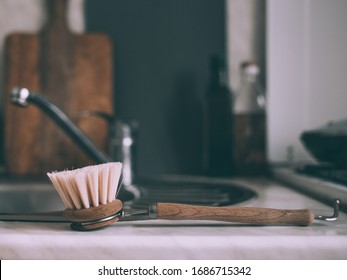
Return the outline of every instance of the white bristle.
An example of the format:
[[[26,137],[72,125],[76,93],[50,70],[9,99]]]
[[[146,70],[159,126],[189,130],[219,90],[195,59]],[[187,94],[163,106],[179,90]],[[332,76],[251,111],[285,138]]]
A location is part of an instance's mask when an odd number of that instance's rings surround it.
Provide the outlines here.
[[[83,208],[88,208],[90,207],[90,203],[89,194],[87,183],[85,179],[85,174],[84,176],[83,172],[81,172],[75,175],[75,179],[76,185],[78,189],[78,192],[80,196],[83,206]]]
[[[66,207],[72,209],[77,209],[95,207],[101,204],[105,204],[114,200],[118,189],[122,168],[122,163],[118,162],[111,163],[107,163],[98,165],[89,166],[77,169],[58,172],[49,172],[47,175],[63,201]]]
[[[110,202],[113,200],[112,197],[113,194],[116,193],[117,187],[116,185],[115,187],[115,183],[119,182],[120,177],[120,173],[117,172],[114,168],[110,168],[109,170],[109,174],[108,179],[109,190],[107,198],[107,201]]]
[[[99,169],[99,174],[100,172],[99,179],[99,185],[103,187],[99,188],[99,199],[101,204],[105,204],[107,203],[107,199],[108,189],[104,187],[107,186],[108,186],[109,166],[104,166],[106,167],[100,166]]]

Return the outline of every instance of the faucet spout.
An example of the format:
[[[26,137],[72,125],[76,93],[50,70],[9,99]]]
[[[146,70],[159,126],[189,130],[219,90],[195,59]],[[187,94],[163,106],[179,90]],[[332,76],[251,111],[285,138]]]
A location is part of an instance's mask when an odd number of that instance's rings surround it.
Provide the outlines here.
[[[32,92],[26,88],[14,88],[11,93],[12,103],[23,107],[27,107],[29,103],[34,104],[47,114],[54,122],[66,132],[69,137],[83,149],[85,153],[89,155],[97,164],[109,162],[111,161],[111,158],[106,155],[101,151],[96,146],[69,118],[65,113],[54,104],[47,99],[44,95]]]

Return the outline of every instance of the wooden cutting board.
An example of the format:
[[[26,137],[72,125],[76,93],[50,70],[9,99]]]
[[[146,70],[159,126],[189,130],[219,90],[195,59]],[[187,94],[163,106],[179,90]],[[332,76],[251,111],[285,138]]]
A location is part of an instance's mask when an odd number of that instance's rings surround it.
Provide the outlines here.
[[[100,33],[73,34],[68,29],[65,16],[68,0],[46,0],[49,21],[39,34],[31,34],[19,33],[11,34],[7,37],[5,47],[5,79],[4,138],[4,152],[5,166],[8,173],[23,175],[43,174],[48,171],[79,167],[92,163],[74,142],[55,124],[49,119],[47,115],[32,105],[26,108],[22,108],[12,105],[10,99],[10,92],[13,87],[20,86],[44,94],[67,114],[92,140],[101,149],[106,151],[108,134],[108,124],[102,119],[96,117],[80,118],[79,111],[94,110],[112,113],[112,47],[109,37]]]

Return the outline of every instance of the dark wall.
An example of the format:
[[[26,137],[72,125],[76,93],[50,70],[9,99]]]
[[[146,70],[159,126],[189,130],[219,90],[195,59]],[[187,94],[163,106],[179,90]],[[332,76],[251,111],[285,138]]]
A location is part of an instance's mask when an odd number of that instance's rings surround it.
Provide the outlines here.
[[[115,108],[117,116],[124,120],[136,120],[140,123],[137,161],[139,174],[169,173],[174,174],[202,174],[203,143],[202,138],[202,102],[208,80],[208,64],[209,56],[216,53],[225,54],[226,41],[225,36],[225,4],[223,0],[105,0],[100,1],[85,0],[87,31],[99,31],[106,32],[111,36],[114,46],[114,70]]]

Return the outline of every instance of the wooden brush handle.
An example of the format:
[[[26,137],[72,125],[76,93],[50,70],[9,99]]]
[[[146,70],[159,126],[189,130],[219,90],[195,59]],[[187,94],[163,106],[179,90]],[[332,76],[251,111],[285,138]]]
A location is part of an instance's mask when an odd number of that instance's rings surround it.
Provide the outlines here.
[[[178,220],[210,220],[231,222],[264,225],[276,224],[281,225],[296,225],[305,226],[309,225],[313,222],[314,218],[313,212],[307,209],[295,210],[282,210],[267,208],[237,207],[214,207],[204,206],[188,205],[172,203],[157,203],[157,219]]]

